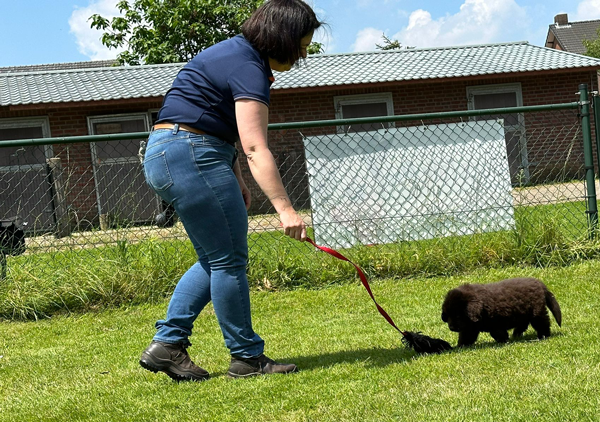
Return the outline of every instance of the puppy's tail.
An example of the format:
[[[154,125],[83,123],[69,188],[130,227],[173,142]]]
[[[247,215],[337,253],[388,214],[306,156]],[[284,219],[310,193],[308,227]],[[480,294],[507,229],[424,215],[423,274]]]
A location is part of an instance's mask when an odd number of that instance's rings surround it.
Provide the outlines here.
[[[546,288],[545,291],[545,299],[547,307],[549,308],[559,326],[561,326],[562,318],[561,310],[559,305],[553,294]]]

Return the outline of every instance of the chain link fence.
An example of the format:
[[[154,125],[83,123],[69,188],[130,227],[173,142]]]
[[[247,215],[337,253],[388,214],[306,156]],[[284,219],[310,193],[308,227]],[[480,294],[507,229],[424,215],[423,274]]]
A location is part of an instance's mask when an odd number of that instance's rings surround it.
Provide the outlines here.
[[[512,236],[526,230],[549,230],[566,240],[588,239],[597,225],[594,168],[589,112],[581,101],[566,104],[517,108],[270,125],[269,140],[289,195],[317,242],[335,248],[383,247],[392,244],[454,238],[459,246],[474,236],[490,233],[505,233]],[[164,242],[165,248],[189,247],[185,231],[171,207],[160,200],[145,184],[138,155],[139,142],[147,133],[132,133],[49,140],[48,144],[30,140],[0,142],[1,251],[3,272],[25,259],[37,266],[63,259],[71,252],[97,250],[107,247],[123,248],[143,241]],[[277,215],[252,178],[243,159],[241,167],[253,195],[249,229],[251,256],[256,256],[282,238]]]

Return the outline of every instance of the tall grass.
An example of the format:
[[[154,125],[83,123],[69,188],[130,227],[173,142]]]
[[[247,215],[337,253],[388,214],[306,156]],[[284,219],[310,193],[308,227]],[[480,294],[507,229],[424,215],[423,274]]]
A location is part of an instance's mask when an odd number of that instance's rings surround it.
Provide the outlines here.
[[[197,259],[189,241],[151,239],[134,244],[122,239],[113,246],[62,252],[40,253],[9,258],[9,276],[0,283],[0,318],[15,320],[39,319],[62,313],[79,312],[114,307],[126,304],[155,303],[170,295],[178,279]],[[565,216],[565,210],[578,216],[583,215],[580,205],[524,207],[517,208],[515,215],[516,225],[512,231],[476,234],[467,236],[441,238],[384,245],[352,247],[342,252],[360,266],[370,278],[402,278],[420,276],[445,276],[464,273],[477,268],[497,268],[516,265],[537,267],[562,266],[587,259],[600,257],[600,242],[588,240],[585,218]],[[251,249],[248,277],[252,287],[259,290],[287,290],[297,288],[318,288],[355,282],[356,276],[353,266],[315,250],[310,244],[292,241],[279,232],[253,233],[249,239]],[[572,232],[582,233],[579,237],[572,237]]]

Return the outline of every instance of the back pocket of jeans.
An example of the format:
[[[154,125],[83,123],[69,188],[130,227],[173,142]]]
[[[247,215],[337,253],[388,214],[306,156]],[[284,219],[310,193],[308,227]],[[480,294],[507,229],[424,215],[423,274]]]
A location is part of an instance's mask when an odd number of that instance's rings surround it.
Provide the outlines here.
[[[144,161],[144,173],[148,184],[156,191],[164,191],[174,184],[173,183],[169,170],[165,154],[164,151],[156,154],[146,157]]]

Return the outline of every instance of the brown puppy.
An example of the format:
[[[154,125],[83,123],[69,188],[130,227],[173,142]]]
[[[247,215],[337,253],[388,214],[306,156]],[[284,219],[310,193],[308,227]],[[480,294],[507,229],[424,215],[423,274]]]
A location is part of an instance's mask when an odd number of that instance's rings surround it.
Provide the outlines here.
[[[509,339],[507,330],[514,328],[513,337],[517,337],[523,334],[530,324],[536,331],[539,339],[550,336],[550,320],[545,306],[550,309],[559,326],[562,320],[560,307],[554,296],[539,279],[531,278],[513,278],[490,284],[465,284],[449,291],[446,296],[442,308],[442,320],[448,324],[450,330],[459,333],[458,346],[472,345],[476,340],[480,332],[488,332],[498,342],[505,342]]]

